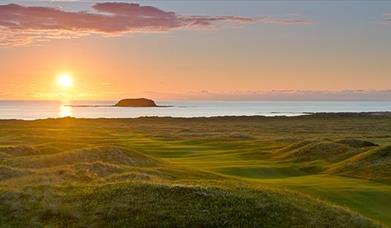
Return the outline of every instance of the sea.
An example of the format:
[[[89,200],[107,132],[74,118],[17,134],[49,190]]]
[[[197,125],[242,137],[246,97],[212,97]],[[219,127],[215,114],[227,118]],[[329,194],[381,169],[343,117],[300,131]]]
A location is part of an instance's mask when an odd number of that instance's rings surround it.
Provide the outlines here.
[[[311,113],[371,112],[387,112],[391,111],[391,101],[285,101],[156,101],[157,104],[165,107],[140,108],[116,107],[111,106],[117,101],[73,101],[69,102],[59,101],[0,101],[0,119],[15,119],[28,120],[69,117],[84,118],[125,118],[148,117],[156,116],[161,117],[185,117],[183,118],[198,117],[229,116],[292,116],[307,115]]]

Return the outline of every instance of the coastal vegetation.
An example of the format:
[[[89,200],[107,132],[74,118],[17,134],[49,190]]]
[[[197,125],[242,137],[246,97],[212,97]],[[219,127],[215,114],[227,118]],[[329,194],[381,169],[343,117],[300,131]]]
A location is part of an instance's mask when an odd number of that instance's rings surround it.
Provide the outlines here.
[[[296,117],[238,117],[182,118],[90,119],[65,118],[29,121],[0,120],[0,222],[1,226],[34,227],[80,227],[119,227],[132,226],[153,227],[252,226],[261,227],[378,227],[391,225],[391,116],[386,114],[316,114]]]

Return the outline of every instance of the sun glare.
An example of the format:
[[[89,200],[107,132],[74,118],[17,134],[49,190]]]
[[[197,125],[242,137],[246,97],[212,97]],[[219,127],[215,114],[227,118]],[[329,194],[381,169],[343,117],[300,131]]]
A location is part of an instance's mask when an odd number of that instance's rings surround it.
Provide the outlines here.
[[[65,88],[69,88],[73,87],[73,79],[71,75],[67,73],[62,73],[64,74],[59,74],[57,78],[57,83],[60,87]]]

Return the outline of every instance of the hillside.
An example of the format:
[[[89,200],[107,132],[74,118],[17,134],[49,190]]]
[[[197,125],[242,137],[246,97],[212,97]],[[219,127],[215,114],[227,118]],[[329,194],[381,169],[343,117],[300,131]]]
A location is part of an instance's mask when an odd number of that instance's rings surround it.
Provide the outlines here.
[[[391,117],[365,116],[320,116],[290,117],[237,117],[179,119],[173,118],[103,119],[54,119],[31,121],[0,121],[0,223],[9,226],[53,226],[62,227],[71,225],[76,226],[118,227],[139,225],[176,227],[225,226],[290,227],[294,226],[339,227],[373,227],[391,224],[389,203],[391,199],[389,150],[391,123]]]
[[[333,167],[328,170],[328,172],[353,177],[373,180],[387,183],[391,185],[391,146],[382,147],[374,149],[361,153],[333,166]]]

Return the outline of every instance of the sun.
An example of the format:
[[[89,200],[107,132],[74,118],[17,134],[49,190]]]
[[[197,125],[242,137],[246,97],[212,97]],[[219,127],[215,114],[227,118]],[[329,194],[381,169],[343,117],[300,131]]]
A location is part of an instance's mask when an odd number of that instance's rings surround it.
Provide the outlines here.
[[[73,87],[74,83],[73,85],[73,79],[71,74],[67,73],[62,73],[57,76],[57,84],[61,87],[66,89],[69,88]]]

